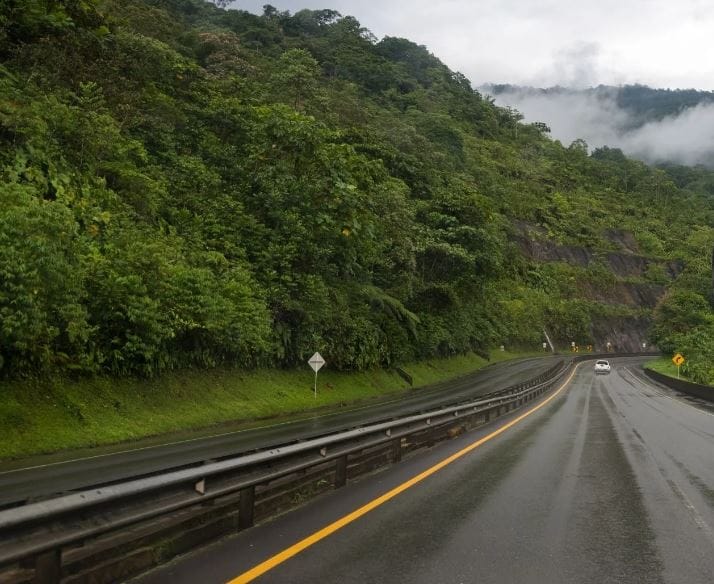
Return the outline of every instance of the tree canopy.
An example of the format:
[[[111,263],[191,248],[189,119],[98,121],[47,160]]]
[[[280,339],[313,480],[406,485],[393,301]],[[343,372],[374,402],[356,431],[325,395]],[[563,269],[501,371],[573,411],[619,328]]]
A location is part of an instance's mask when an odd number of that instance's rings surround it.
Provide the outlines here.
[[[545,325],[559,338],[588,337],[590,319],[626,310],[597,299],[595,288],[609,285],[594,268],[550,267],[523,255],[516,247],[519,224],[558,244],[612,250],[611,229],[633,232],[642,253],[662,262],[681,257],[690,262],[681,285],[700,287],[691,293],[705,295],[699,261],[703,243],[711,246],[711,173],[702,169],[654,169],[607,148],[589,154],[586,143],[564,146],[550,139],[545,124],[522,124],[518,112],[497,107],[421,46],[399,37],[378,40],[355,19],[332,10],[281,12],[268,5],[261,16],[196,0],[8,0],[0,10],[0,373],[13,376],[52,372],[151,376],[179,366],[293,366],[318,350],[339,369],[360,369],[492,347],[497,344],[538,344]],[[700,225],[700,242],[692,242],[692,225]]]

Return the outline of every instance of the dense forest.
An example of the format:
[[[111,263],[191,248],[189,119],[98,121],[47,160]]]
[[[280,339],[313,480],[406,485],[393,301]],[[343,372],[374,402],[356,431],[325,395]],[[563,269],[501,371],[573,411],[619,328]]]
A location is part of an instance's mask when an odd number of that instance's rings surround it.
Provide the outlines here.
[[[649,338],[664,350],[687,350],[693,376],[713,377],[714,323],[710,310],[710,253],[714,239],[714,175],[702,168],[653,168],[606,147],[591,152],[582,140],[566,146],[550,138],[545,123],[523,124],[517,111],[497,107],[421,46],[400,38],[377,39],[355,19],[330,10],[281,12],[268,5],[261,16],[196,0],[5,0],[0,13],[0,374],[11,376],[58,374],[156,375],[179,367],[293,366],[319,349],[334,368],[359,369],[469,351],[485,352],[498,345],[540,346],[544,326],[556,340],[599,344],[591,324],[598,319],[655,319]],[[616,248],[612,233],[631,234],[639,255],[652,259],[646,272],[623,283],[666,286],[668,291],[655,310],[601,300],[617,284],[603,259],[581,266],[536,260],[518,246],[524,235],[555,245],[588,248],[596,261]],[[680,262],[674,281],[664,272],[667,262]]]

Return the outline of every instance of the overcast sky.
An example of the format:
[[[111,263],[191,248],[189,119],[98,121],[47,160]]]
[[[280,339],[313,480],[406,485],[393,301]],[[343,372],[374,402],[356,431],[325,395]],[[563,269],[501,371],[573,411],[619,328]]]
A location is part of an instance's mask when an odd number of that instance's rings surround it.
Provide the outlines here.
[[[303,8],[317,9],[330,8],[355,17],[378,37],[399,36],[424,45],[450,68],[462,72],[477,86],[486,83],[509,83],[542,87],[556,85],[579,87],[609,84],[642,83],[654,87],[714,89],[714,2],[706,0],[410,0],[271,0],[273,7],[293,13]],[[261,13],[266,0],[236,0],[231,7]]]

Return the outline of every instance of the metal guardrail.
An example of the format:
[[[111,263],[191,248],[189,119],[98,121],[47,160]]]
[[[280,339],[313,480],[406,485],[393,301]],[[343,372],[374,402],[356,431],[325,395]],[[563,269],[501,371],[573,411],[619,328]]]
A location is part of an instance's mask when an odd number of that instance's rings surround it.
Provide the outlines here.
[[[558,363],[543,374],[526,382],[477,398],[337,432],[296,443],[278,446],[231,458],[95,488],[87,489],[48,500],[0,511],[0,581],[4,577],[6,569],[14,570],[12,582],[59,582],[62,578],[63,561],[68,557],[76,559],[94,545],[107,550],[107,538],[147,526],[170,520],[171,515],[218,512],[233,513],[238,529],[253,526],[256,504],[263,505],[264,500],[256,501],[256,486],[265,500],[293,492],[291,485],[302,485],[306,475],[320,476],[321,483],[328,479],[335,488],[346,484],[349,472],[356,476],[377,467],[400,460],[403,452],[410,452],[490,420],[493,413],[500,415],[531,400],[548,390],[568,372],[575,362],[600,358],[651,355],[650,354],[579,354]],[[355,469],[363,459],[367,461],[367,470]],[[73,574],[68,581],[75,582],[83,581]],[[383,457],[370,467],[369,456],[373,459]],[[384,463],[385,451],[389,460]]]
[[[599,354],[577,355],[558,363],[534,379],[478,398],[342,431],[296,443],[279,446],[228,459],[68,494],[48,500],[0,511],[0,566],[19,565],[32,572],[31,582],[59,582],[62,565],[62,550],[149,521],[158,521],[167,515],[206,505],[232,497],[238,501],[238,528],[253,526],[257,488],[329,465],[335,488],[346,484],[349,458],[384,447],[391,449],[391,463],[400,460],[406,439],[427,435],[425,444],[430,444],[435,431],[469,424],[469,420],[489,421],[493,413],[499,415],[515,408],[543,393],[564,377],[576,361],[599,358]]]
[[[510,410],[542,393],[568,371],[574,359],[566,363],[562,361],[535,379],[491,394],[485,398],[467,400],[447,406],[296,443],[269,449],[221,461],[82,491],[6,510],[0,512],[0,566],[35,557],[33,582],[57,582],[61,561],[59,551],[62,547],[126,527],[136,523],[234,493],[240,493],[240,527],[252,526],[255,486],[331,461],[336,461],[335,485],[340,486],[346,482],[347,456],[390,441],[401,451],[401,439],[431,428],[438,428],[466,416],[483,414],[486,422],[493,411]],[[395,461],[401,457],[396,452]]]
[[[431,411],[337,433],[299,443],[271,449],[193,468],[165,473],[157,476],[124,482],[116,485],[86,490],[46,501],[38,502],[0,512],[0,531],[31,521],[40,521],[64,513],[74,512],[81,509],[180,483],[197,482],[213,475],[260,465],[294,455],[328,447],[372,434],[389,431],[421,421],[439,418],[448,414],[456,414],[469,408],[502,405],[530,391],[526,388],[487,399],[468,401]],[[3,559],[0,551],[0,562]]]

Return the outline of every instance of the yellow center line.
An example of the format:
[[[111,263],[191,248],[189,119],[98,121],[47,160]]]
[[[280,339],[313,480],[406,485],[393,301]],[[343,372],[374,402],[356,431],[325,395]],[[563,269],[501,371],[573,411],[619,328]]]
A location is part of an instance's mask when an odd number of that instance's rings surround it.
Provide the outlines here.
[[[227,584],[246,584],[291,558],[388,501],[477,448],[504,432],[543,407],[560,394],[573,378],[578,366],[576,366],[570,375],[560,387],[544,401],[492,432],[396,487],[312,534],[229,581]]]

